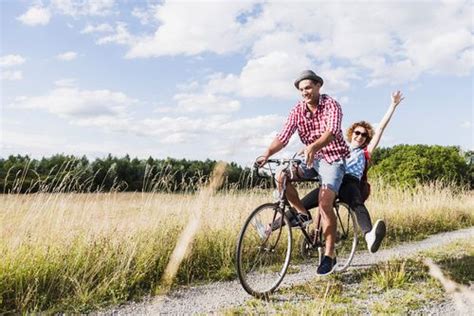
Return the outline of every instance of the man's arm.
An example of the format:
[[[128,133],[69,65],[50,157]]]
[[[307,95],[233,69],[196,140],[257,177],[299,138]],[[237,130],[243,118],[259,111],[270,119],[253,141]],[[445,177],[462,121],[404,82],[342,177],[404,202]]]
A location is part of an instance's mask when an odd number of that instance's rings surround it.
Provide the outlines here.
[[[380,122],[371,141],[367,147],[367,151],[371,154],[378,145],[386,127],[388,124],[395,110],[398,105],[404,98],[401,92],[397,91],[392,93],[392,101],[389,108]]]
[[[308,165],[311,165],[313,162],[315,153],[327,145],[334,139],[334,135],[331,131],[327,130],[316,141],[306,147],[305,152],[305,158]]]
[[[291,137],[297,129],[297,119],[296,108],[294,108],[290,113],[282,130],[274,139],[266,151],[261,156],[257,158],[257,163],[261,166],[267,162],[268,158],[279,151],[287,145]]]
[[[285,147],[285,144],[277,137],[276,136],[266,151],[257,160],[258,164],[261,166],[266,163],[269,157],[278,152],[283,148]]]

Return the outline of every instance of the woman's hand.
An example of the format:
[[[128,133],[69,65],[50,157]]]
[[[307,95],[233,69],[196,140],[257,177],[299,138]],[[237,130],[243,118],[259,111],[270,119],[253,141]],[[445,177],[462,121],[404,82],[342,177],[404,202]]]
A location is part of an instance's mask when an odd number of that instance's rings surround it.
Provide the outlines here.
[[[392,92],[391,99],[392,97],[392,106],[395,107],[403,100],[404,100],[403,94],[399,91],[395,91],[397,92]]]

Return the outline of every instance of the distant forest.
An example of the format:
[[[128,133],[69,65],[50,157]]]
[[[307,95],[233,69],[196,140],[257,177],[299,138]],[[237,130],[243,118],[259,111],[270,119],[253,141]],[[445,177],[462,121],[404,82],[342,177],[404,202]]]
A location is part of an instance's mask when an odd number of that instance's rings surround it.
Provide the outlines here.
[[[108,192],[112,191],[169,192],[193,192],[208,181],[217,161],[208,159],[204,161],[168,158],[164,159],[155,159],[151,157],[144,159],[131,158],[127,155],[119,158],[111,155],[91,161],[84,156],[80,157],[58,154],[53,156],[37,159],[19,155],[0,158],[0,192],[6,193],[59,192]],[[463,152],[455,146],[398,145],[390,148],[379,148],[373,153],[369,177],[381,177],[396,185],[411,186],[417,183],[438,180],[474,188],[474,158],[473,151]],[[239,166],[235,163],[229,163],[226,169],[224,183],[224,188],[245,189],[272,186],[269,181],[255,176],[251,168]]]

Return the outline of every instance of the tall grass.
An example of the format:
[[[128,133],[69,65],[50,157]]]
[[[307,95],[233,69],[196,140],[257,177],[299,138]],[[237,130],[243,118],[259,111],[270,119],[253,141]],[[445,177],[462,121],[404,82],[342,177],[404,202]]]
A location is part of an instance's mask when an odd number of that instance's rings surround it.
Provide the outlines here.
[[[434,182],[426,184],[419,184],[412,188],[402,188],[388,185],[379,179],[372,182],[372,194],[366,203],[373,221],[378,218],[384,218],[388,227],[387,236],[388,242],[395,242],[421,239],[431,234],[458,229],[464,227],[474,225],[474,192],[454,185],[441,182]]]
[[[236,191],[228,190],[206,195],[204,200],[201,194],[123,193],[115,191],[104,193],[69,193],[5,194],[0,196],[0,313],[10,312],[61,311],[86,311],[106,305],[122,302],[158,292],[163,285],[162,278],[178,239],[188,222],[196,216],[201,216],[200,224],[187,248],[186,255],[176,271],[175,283],[185,284],[198,281],[218,280],[234,278],[233,256],[236,237],[248,213],[257,206],[272,199],[269,190]],[[393,241],[414,239],[427,234],[474,225],[472,206],[474,201],[473,193],[438,184],[419,186],[411,190],[403,190],[375,182],[368,206],[373,218],[385,217],[389,228],[389,238]]]

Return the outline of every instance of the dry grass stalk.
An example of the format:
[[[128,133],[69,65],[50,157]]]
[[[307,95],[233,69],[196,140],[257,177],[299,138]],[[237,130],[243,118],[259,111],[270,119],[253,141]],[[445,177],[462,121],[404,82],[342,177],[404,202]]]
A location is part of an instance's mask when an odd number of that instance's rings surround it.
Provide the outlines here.
[[[474,292],[465,286],[457,283],[445,276],[439,266],[434,263],[432,259],[427,258],[423,261],[429,268],[429,273],[442,284],[444,288],[448,295],[452,297],[455,303],[456,308],[460,315],[469,315],[474,309]]]
[[[223,162],[218,162],[215,167],[209,184],[201,189],[197,197],[194,214],[190,217],[188,222],[180,236],[171,256],[170,260],[163,274],[162,282],[165,287],[165,292],[171,286],[180,265],[185,256],[188,254],[193,241],[200,226],[202,210],[205,209],[209,209],[210,199],[220,187],[223,182],[225,169],[227,164]]]

